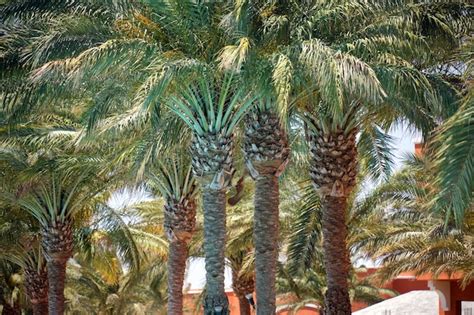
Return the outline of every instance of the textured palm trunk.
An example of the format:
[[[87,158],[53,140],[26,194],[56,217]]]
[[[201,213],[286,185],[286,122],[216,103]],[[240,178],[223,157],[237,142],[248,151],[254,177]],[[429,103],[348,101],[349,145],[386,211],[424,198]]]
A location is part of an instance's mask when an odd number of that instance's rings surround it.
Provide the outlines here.
[[[275,314],[276,305],[275,277],[277,268],[278,248],[279,224],[279,188],[278,177],[269,174],[260,176],[256,180],[254,206],[255,206],[254,219],[254,240],[256,255],[255,255],[257,307],[257,314],[262,315]]]
[[[186,264],[188,253],[188,245],[186,241],[177,240],[170,243],[168,262],[168,315],[183,315],[183,286]]]
[[[320,195],[323,208],[322,226],[323,236],[324,262],[328,286],[325,297],[324,315],[340,315],[351,314],[351,307],[348,286],[348,279],[351,266],[346,240],[348,233],[346,223],[347,203],[348,197],[355,185],[357,170],[356,130],[345,131],[341,129],[325,135],[320,129],[309,137],[312,156],[311,175],[313,185]]]
[[[278,178],[285,168],[288,161],[289,153],[287,134],[281,126],[278,116],[268,109],[252,111],[247,117],[244,144],[244,150],[247,168],[255,181],[254,216],[254,234],[256,277],[256,309],[258,315],[264,315],[275,314],[276,308],[276,298],[275,283],[278,252],[279,224],[279,185]]]
[[[174,200],[169,200],[165,206],[165,220],[164,225],[170,244],[169,248],[168,269],[168,314],[173,315],[179,315],[183,314],[183,285],[188,254],[188,246],[195,228],[196,214],[196,204],[194,198],[184,198],[182,202],[177,202]]]
[[[239,307],[240,315],[251,315],[250,305],[247,300],[245,296],[244,297],[240,296],[238,296],[239,303]]]
[[[229,314],[229,306],[228,299],[225,293],[224,281],[225,259],[226,221],[226,190],[222,189],[218,190],[203,186],[204,229],[204,244],[206,277],[206,294],[204,300],[204,310],[206,315],[220,314],[225,315]],[[221,313],[216,312],[220,309]]]
[[[33,315],[48,315],[48,301],[46,300],[44,301],[40,301],[36,303],[33,303],[32,306]]]
[[[327,278],[327,290],[325,298],[325,306],[324,315],[340,315],[351,314],[351,305],[349,297],[348,280],[350,269],[350,260],[346,240],[348,232],[346,222],[347,199],[344,197],[336,197],[328,196],[322,201],[323,211],[322,221],[323,233],[324,262]]]
[[[48,315],[48,275],[45,263],[38,270],[37,265],[29,267],[25,269],[25,281],[26,291],[32,305],[33,315]]]
[[[21,313],[21,311],[19,303],[15,302],[14,302],[13,306],[11,305],[2,297],[0,304],[3,308],[2,313],[4,315],[20,315]]]
[[[42,244],[47,262],[48,278],[49,287],[48,292],[48,303],[49,315],[60,315],[64,314],[65,304],[64,290],[66,275],[66,267],[68,259],[72,256],[73,239],[71,222],[67,221],[63,222],[58,221],[42,230]]]
[[[64,314],[64,304],[65,300],[64,296],[64,292],[66,273],[66,269],[67,259],[55,259],[47,262],[48,273],[49,290],[48,294],[49,304],[48,310],[50,315],[60,315]]]

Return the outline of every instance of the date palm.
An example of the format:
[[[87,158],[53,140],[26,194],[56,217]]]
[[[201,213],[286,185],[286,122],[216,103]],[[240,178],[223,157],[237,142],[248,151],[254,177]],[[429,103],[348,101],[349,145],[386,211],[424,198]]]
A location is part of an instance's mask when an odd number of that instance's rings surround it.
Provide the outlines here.
[[[49,288],[48,293],[50,314],[64,314],[64,289],[66,266],[68,259],[72,256],[73,248],[73,230],[74,218],[79,212],[87,209],[87,205],[100,190],[97,185],[100,180],[96,175],[97,167],[93,170],[83,165],[78,169],[64,169],[64,165],[57,162],[45,161],[40,161],[24,173],[32,175],[31,179],[27,179],[26,188],[17,195],[17,204],[32,215],[38,222],[41,227],[41,241],[43,250],[47,263]]]
[[[184,85],[171,100],[168,105],[170,109],[184,121],[193,132],[193,138],[191,146],[192,164],[194,175],[201,186],[204,212],[204,247],[206,263],[206,278],[207,288],[204,300],[205,314],[214,314],[222,309],[222,314],[228,314],[228,301],[224,289],[225,242],[226,234],[226,193],[234,173],[233,158],[233,132],[235,127],[242,118],[252,103],[242,88],[235,86],[237,82],[230,75],[226,75],[221,79],[207,75],[200,78],[193,84]]]
[[[279,252],[278,242],[279,236],[279,177],[284,170],[289,158],[289,147],[287,134],[282,126],[278,115],[274,110],[275,101],[270,98],[263,98],[258,100],[254,109],[245,118],[245,135],[243,148],[247,167],[252,177],[255,181],[254,218],[254,233],[256,280],[257,304],[258,313],[267,314],[275,312],[275,279],[277,268],[277,260]]]
[[[411,271],[418,274],[431,273],[438,275],[443,272],[450,273],[462,273],[461,285],[465,286],[474,280],[472,240],[474,236],[473,231],[473,217],[472,207],[465,210],[465,215],[460,226],[453,217],[446,221],[447,208],[442,211],[436,211],[437,202],[431,198],[440,190],[436,179],[436,173],[429,156],[423,157],[410,157],[405,163],[405,167],[390,178],[387,182],[376,189],[371,195],[367,196],[368,213],[366,223],[367,227],[366,231],[361,230],[354,243],[361,252],[381,262],[382,267],[378,273],[380,279],[384,281],[392,279],[402,272]]]
[[[2,252],[0,255],[0,259],[9,261],[21,267],[23,271],[25,293],[29,300],[34,315],[48,314],[48,278],[45,259],[37,236],[38,232],[34,225],[29,224],[31,220],[22,216],[11,216],[14,212],[11,208],[7,208],[9,213],[1,217],[6,221],[0,221],[0,226],[2,231],[1,235],[0,248]]]
[[[165,231],[169,241],[168,268],[168,314],[183,314],[183,285],[189,244],[194,232],[196,221],[196,209],[197,205],[195,196],[197,192],[196,183],[193,176],[191,166],[185,158],[176,156],[159,161],[155,171],[151,172],[148,177],[150,186],[155,187],[165,201],[164,212],[165,215],[164,224]]]

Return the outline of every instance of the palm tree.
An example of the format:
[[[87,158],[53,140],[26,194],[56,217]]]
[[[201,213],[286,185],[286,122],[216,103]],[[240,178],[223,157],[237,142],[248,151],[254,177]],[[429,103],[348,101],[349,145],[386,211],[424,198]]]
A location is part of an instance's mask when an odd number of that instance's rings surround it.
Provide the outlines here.
[[[449,69],[454,64],[460,64],[465,67],[464,73],[451,74],[448,70],[448,79],[454,79],[461,84],[461,92],[463,96],[458,110],[437,129],[433,140],[428,142],[425,146],[426,153],[435,161],[435,166],[438,171],[436,180],[440,189],[435,198],[437,202],[437,208],[441,211],[446,211],[449,221],[453,217],[459,226],[463,226],[465,212],[472,204],[472,192],[474,188],[473,176],[474,160],[473,155],[474,145],[472,116],[474,116],[474,99],[473,84],[474,62],[473,50],[474,42],[471,38],[467,38],[463,43],[453,61],[445,65]]]
[[[245,120],[245,137],[243,146],[246,164],[250,174],[255,181],[254,218],[254,233],[256,280],[257,308],[262,314],[269,314],[275,312],[275,279],[277,268],[279,229],[279,177],[285,168],[289,157],[289,147],[286,132],[282,127],[278,116],[272,109],[274,102],[271,98],[257,100],[257,106],[247,116]]]
[[[64,289],[66,266],[68,259],[72,256],[73,248],[73,230],[74,218],[78,212],[87,210],[87,205],[100,190],[97,185],[101,180],[97,175],[97,168],[88,167],[85,163],[77,169],[66,169],[57,161],[40,161],[33,168],[27,169],[25,173],[33,173],[33,177],[25,182],[23,191],[16,197],[11,198],[21,207],[32,215],[38,222],[41,227],[41,241],[44,254],[47,262],[49,289],[48,294],[50,314],[64,314]]]
[[[450,273],[462,273],[461,285],[465,286],[474,280],[472,243],[473,235],[473,211],[468,208],[461,227],[453,217],[446,221],[447,208],[440,212],[434,211],[436,203],[431,197],[440,191],[435,180],[437,173],[433,173],[433,169],[429,157],[412,157],[406,161],[405,167],[399,172],[393,175],[388,182],[382,185],[366,198],[366,230],[359,230],[354,243],[360,252],[372,258],[381,262],[382,266],[378,273],[380,280],[384,281],[392,279],[402,272],[411,271],[418,274],[432,273],[436,276],[443,272]]]
[[[196,184],[192,172],[191,165],[184,158],[177,156],[158,162],[156,170],[149,175],[150,186],[157,189],[165,200],[164,212],[165,216],[164,225],[169,242],[168,271],[168,314],[183,314],[183,285],[186,266],[186,262],[188,257],[188,245],[193,235],[196,222],[196,210],[197,204],[195,198],[197,191]]]
[[[279,306],[278,310],[283,310],[296,312],[309,304],[317,305],[321,309],[325,309],[324,300],[325,291],[327,287],[325,272],[322,264],[315,262],[312,267],[297,275],[292,274],[286,267],[280,266],[278,281],[278,293],[290,300],[290,302]],[[376,282],[367,278],[358,279],[357,273],[362,272],[366,272],[366,268],[356,268],[351,274],[349,282],[349,289],[351,302],[362,302],[371,305],[380,302],[387,297],[392,297],[397,294],[392,290],[378,287]]]
[[[31,217],[19,209],[14,207],[2,198],[0,201],[0,259],[8,261],[21,267],[24,275],[24,284],[25,291],[30,303],[34,314],[44,314],[48,312],[48,285],[46,265],[42,252],[38,237],[39,233],[37,225]],[[1,192],[6,189],[12,183],[4,183],[0,189]]]
[[[191,146],[192,164],[194,175],[200,184],[203,196],[204,222],[204,247],[206,263],[206,278],[207,288],[204,300],[205,314],[228,314],[228,301],[224,289],[225,244],[226,232],[226,193],[234,173],[233,160],[233,130],[248,109],[252,104],[252,100],[245,95],[243,89],[233,86],[238,83],[229,75],[225,75],[221,83],[215,78],[208,75],[198,79],[194,85],[186,85],[172,97],[168,107],[184,121],[193,132],[193,138]]]

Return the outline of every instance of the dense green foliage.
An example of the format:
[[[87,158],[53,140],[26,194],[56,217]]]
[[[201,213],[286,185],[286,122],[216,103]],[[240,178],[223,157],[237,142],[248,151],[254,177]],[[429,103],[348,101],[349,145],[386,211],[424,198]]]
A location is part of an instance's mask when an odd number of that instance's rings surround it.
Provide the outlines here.
[[[166,313],[166,302],[175,296],[169,286],[182,287],[186,256],[206,256],[208,281],[212,282],[203,299],[207,314],[214,314],[214,307],[226,307],[219,290],[224,251],[233,273],[234,289],[241,299],[254,290],[255,254],[252,216],[255,185],[248,177],[256,180],[270,168],[280,200],[258,193],[254,203],[271,201],[280,214],[270,228],[279,224],[279,236],[266,246],[277,246],[285,262],[278,265],[276,291],[291,302],[280,307],[296,309],[312,302],[332,312],[333,300],[324,297],[335,288],[325,258],[340,255],[381,261],[381,268],[374,278],[358,280],[356,266],[340,272],[348,288],[336,288],[353,301],[375,303],[390,292],[381,288],[382,283],[407,270],[421,273],[461,272],[463,287],[474,279],[473,252],[474,130],[473,53],[473,7],[467,1],[357,0],[310,1],[248,0],[224,1],[165,0],[5,0],[0,2],[0,306],[4,310],[35,309],[46,293],[34,286],[30,274],[50,269],[50,314],[75,314]],[[393,173],[394,139],[389,130],[402,124],[422,134],[425,156],[408,158],[401,170]],[[345,245],[323,243],[329,239],[328,221],[348,227]],[[331,198],[339,198],[341,217],[335,218],[328,211]],[[370,193],[363,186],[369,180],[377,185]],[[168,260],[181,262],[181,267],[165,266]],[[181,296],[172,302],[180,308]],[[340,246],[341,253],[327,252]]]

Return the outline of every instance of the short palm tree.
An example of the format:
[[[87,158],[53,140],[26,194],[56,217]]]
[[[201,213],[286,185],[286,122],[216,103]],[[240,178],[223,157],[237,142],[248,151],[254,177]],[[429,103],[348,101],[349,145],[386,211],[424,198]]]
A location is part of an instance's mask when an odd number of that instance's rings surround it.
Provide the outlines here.
[[[31,233],[34,229],[25,232],[23,229],[18,229],[18,226],[12,226],[8,229],[8,224],[2,224],[2,240],[0,244],[0,248],[2,252],[0,255],[0,259],[7,260],[21,267],[23,271],[25,292],[31,306],[34,315],[48,314],[48,276],[46,267],[46,263],[39,240],[35,238],[35,234]],[[10,215],[5,218],[13,219]]]
[[[204,249],[206,261],[206,278],[207,288],[204,300],[205,314],[214,314],[221,311],[221,314],[228,314],[228,301],[224,289],[225,244],[226,234],[226,193],[234,173],[233,160],[233,131],[246,112],[252,105],[252,101],[241,87],[236,87],[237,81],[230,75],[224,75],[220,82],[218,78],[207,75],[200,78],[191,84],[183,85],[174,97],[172,95],[168,105],[170,109],[184,121],[193,132],[193,138],[191,146],[192,165],[194,174],[201,186],[204,212]]]
[[[37,165],[41,171],[33,176],[28,182],[25,189],[19,193],[17,201],[18,205],[30,213],[38,222],[41,227],[41,240],[44,254],[47,262],[49,289],[48,293],[50,314],[64,314],[64,289],[66,264],[73,252],[73,230],[74,218],[78,212],[86,210],[89,202],[99,191],[96,186],[100,180],[96,175],[97,169],[92,170],[85,167],[80,168],[80,171],[61,171],[61,164],[45,162],[46,164]],[[50,167],[54,165],[55,171]]]
[[[197,192],[197,186],[193,176],[191,166],[187,159],[176,155],[176,156],[157,162],[157,167],[148,175],[150,187],[155,187],[165,201],[164,212],[165,215],[164,224],[165,231],[169,241],[168,268],[168,314],[183,314],[183,287],[189,243],[193,235],[196,222],[196,211],[197,205],[195,197]]]

